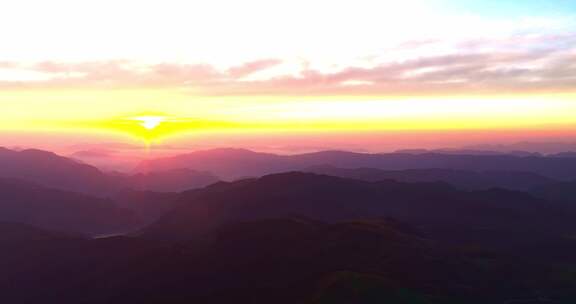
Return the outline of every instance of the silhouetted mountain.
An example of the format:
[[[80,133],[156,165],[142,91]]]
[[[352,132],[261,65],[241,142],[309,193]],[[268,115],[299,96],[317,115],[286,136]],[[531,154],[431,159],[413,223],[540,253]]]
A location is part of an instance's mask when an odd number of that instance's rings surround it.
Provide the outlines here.
[[[537,174],[526,172],[492,171],[479,172],[448,169],[419,169],[388,171],[379,169],[368,168],[348,169],[329,166],[315,166],[302,171],[341,177],[357,179],[367,181],[378,181],[390,179],[403,182],[445,182],[461,189],[472,190],[480,190],[492,188],[502,188],[516,190],[526,190],[554,182],[554,180]]]
[[[342,275],[342,271],[352,276],[370,276],[378,278],[380,288],[372,294],[361,291],[355,294],[361,301],[363,297],[382,302],[397,300],[403,287],[424,300],[428,287],[426,281],[435,280],[444,282],[435,286],[456,297],[462,292],[456,286],[468,280],[479,280],[479,276],[471,275],[472,269],[463,259],[439,250],[428,240],[422,238],[403,225],[391,220],[355,220],[330,224],[299,218],[272,219],[232,223],[221,226],[217,231],[214,243],[214,256],[239,270],[239,274],[233,275],[235,289],[228,299],[254,297],[259,302],[274,296],[273,291],[262,290],[265,294],[254,294],[252,287],[255,282],[261,286],[281,286],[300,287],[293,290],[288,298],[278,299],[283,303],[305,303],[311,300],[321,303],[329,302],[333,292],[326,284],[335,276]],[[319,281],[323,287],[316,291],[309,288]],[[339,288],[353,288],[354,282],[341,284]],[[352,298],[343,298],[344,303],[355,300],[354,294]],[[242,277],[247,281],[238,284]]]
[[[138,217],[142,224],[146,225],[151,223],[172,209],[180,196],[180,193],[166,192],[140,191],[129,190],[124,190],[111,197],[120,207],[133,211]]]
[[[552,183],[533,188],[530,192],[536,196],[541,197],[548,200],[569,203],[567,206],[571,207],[576,209],[576,180],[574,181]]]
[[[158,239],[208,239],[215,228],[225,223],[246,220],[297,215],[328,222],[364,217],[385,216],[398,218],[418,225],[464,227],[498,230],[505,229],[529,234],[534,231],[560,228],[567,220],[562,213],[552,205],[521,192],[494,189],[490,190],[469,192],[457,190],[444,183],[404,183],[393,181],[368,182],[322,175],[295,172],[265,176],[259,179],[215,184],[206,188],[187,192],[182,195],[180,204],[171,212],[143,231],[143,236]]]
[[[45,229],[92,234],[122,232],[134,227],[136,219],[128,210],[118,208],[112,201],[77,193],[60,190],[50,189],[23,181],[0,179],[0,221],[24,223],[43,228]]]
[[[550,155],[550,157],[568,158],[576,158],[576,152],[560,152],[562,153],[558,153]]]
[[[509,303],[510,299],[521,297],[529,299],[549,293],[551,289],[545,278],[549,271],[511,259],[490,258],[481,263],[461,254],[441,247],[417,234],[404,224],[389,219],[354,220],[329,224],[302,218],[272,218],[261,220],[230,223],[219,227],[215,233],[214,241],[208,247],[198,247],[188,243],[174,244],[122,237],[91,240],[66,240],[24,243],[7,246],[0,252],[0,267],[3,271],[4,279],[0,281],[0,300],[4,303],[88,303],[101,304],[172,303],[250,303],[257,304],[280,303],[433,303]],[[540,290],[538,294],[532,291],[536,286]],[[525,276],[531,276],[533,280],[525,280]]]
[[[405,258],[407,253],[425,252],[431,254],[432,243],[419,235],[411,228],[403,224],[390,219],[354,220],[329,224],[302,218],[271,218],[262,220],[225,224],[217,229],[214,245],[218,251],[232,253],[235,258],[256,263],[272,263],[296,259],[306,259],[315,254],[319,257],[324,252],[334,251],[334,255],[359,254],[372,254],[381,258],[387,254],[389,261],[394,254],[396,259]],[[348,263],[366,263],[365,259],[356,257],[348,259]],[[384,248],[380,247],[380,243],[393,244],[397,245]],[[344,245],[339,248],[327,248],[332,245]],[[371,246],[371,248],[362,248],[362,246]]]
[[[178,169],[131,175],[121,174],[107,174],[92,166],[81,163],[72,159],[60,156],[50,152],[38,150],[30,150],[16,151],[0,148],[0,177],[27,180],[51,188],[85,193],[100,196],[112,195],[121,190],[126,189],[174,192],[203,187],[219,180],[218,178],[207,172],[201,172],[188,169]]]
[[[438,154],[469,155],[500,155],[523,156],[542,156],[540,153],[523,151],[518,150],[504,151],[481,150],[471,149],[452,149],[447,148],[443,149],[433,149],[429,150],[425,149],[404,149],[395,151],[394,153],[420,154],[427,154],[431,153]]]
[[[160,192],[178,192],[191,189],[204,187],[220,180],[217,177],[208,172],[201,172],[188,169],[173,169],[173,170],[149,172],[134,174],[136,175],[123,176],[123,181],[119,181],[127,188],[130,188],[136,190],[144,190]]]
[[[117,237],[93,239],[63,238],[30,227],[0,230],[14,233],[21,240],[3,242],[0,261],[3,276],[0,280],[0,302],[13,304],[44,303],[134,304],[147,303],[250,303],[254,304],[357,303],[443,303],[504,304],[519,300],[532,301],[543,297],[557,303],[570,303],[576,298],[570,269],[576,249],[571,239],[564,237],[575,231],[574,215],[554,205],[521,192],[495,189],[484,191],[461,191],[443,183],[406,183],[388,180],[371,182],[307,173],[291,172],[232,182],[222,182],[180,194],[131,191],[122,193],[124,204],[149,204],[153,214],[163,201],[175,208],[142,232],[142,237]],[[31,192],[29,183],[12,182],[10,190],[26,187]]]
[[[292,169],[292,164],[282,156],[268,153],[260,153],[242,149],[233,149],[216,149],[203,151],[199,151],[167,158],[156,159],[142,162],[135,171],[139,172],[162,171],[184,168],[212,172],[218,176],[229,178],[236,178],[244,176],[249,176],[260,175],[264,172],[286,171]]]
[[[152,160],[144,162],[137,169],[142,172],[157,171],[184,168],[212,172],[218,176],[229,179],[233,179],[244,176],[260,176],[268,174],[304,169],[312,166],[327,165],[344,168],[375,168],[389,170],[426,169],[432,168],[477,171],[508,171],[531,172],[555,179],[576,179],[576,159],[568,158],[533,156],[493,155],[458,155],[438,153],[414,154],[401,153],[373,154],[336,151],[327,151],[295,155],[279,155],[253,152],[248,150],[230,149],[216,149],[214,150],[199,151],[177,156]]]
[[[101,172],[96,168],[50,152],[39,150],[31,150],[15,151],[3,148],[0,151],[0,177],[22,179],[30,181],[48,187],[79,192],[97,194],[106,193],[111,186],[111,183],[105,174]]]
[[[517,142],[519,143],[505,144],[484,144],[469,146],[468,149],[474,149],[495,151],[500,152],[507,153],[511,151],[522,151],[546,154],[550,154],[559,153],[567,151],[576,151],[576,142]]]
[[[50,303],[139,303],[137,302],[126,302],[113,298],[119,293],[128,293],[136,296],[144,293],[139,290],[138,284],[152,279],[145,276],[146,272],[156,274],[155,281],[167,274],[157,270],[157,263],[165,263],[171,251],[161,243],[121,237],[97,239],[60,239],[25,241],[2,243],[2,250],[0,254],[0,267],[2,271],[2,279],[0,279],[0,302],[15,304]],[[164,292],[161,288],[158,292]]]
[[[567,177],[573,174],[574,159],[542,156],[415,154],[368,154],[334,151],[285,156],[222,148],[143,164],[151,169],[135,176],[106,174],[88,166],[103,188],[86,188],[82,165],[45,152],[31,152],[42,155],[13,165],[12,170],[24,178],[111,195],[112,199],[103,199],[12,179],[0,179],[0,270],[0,302],[14,304],[47,303],[125,304],[158,303],[237,303],[268,304],[375,303],[466,304],[553,303],[574,303],[576,296],[573,266],[576,253],[576,208],[569,206],[576,194],[574,182],[557,182],[536,173],[512,172],[510,168],[531,168],[542,174]],[[229,182],[217,182],[205,169],[232,177],[303,168],[324,164],[338,166],[309,169],[352,178],[297,172],[275,174]],[[133,236],[86,238],[76,234],[111,234],[128,231],[146,222],[154,222]],[[178,190],[206,186],[180,193],[130,190],[135,189]],[[68,177],[48,180],[61,165]],[[523,189],[534,187],[530,193],[490,188],[494,186]],[[1,150],[12,157],[25,159],[15,151]],[[191,169],[179,170],[179,164],[193,165]],[[71,176],[80,176],[74,183]],[[44,168],[38,160],[45,159]],[[377,169],[349,169],[371,167]]]
[[[202,172],[186,169],[176,169],[174,170],[144,173],[133,175],[122,175],[118,177],[119,183],[125,188],[116,192],[110,197],[121,207],[133,211],[138,217],[142,224],[146,225],[156,220],[174,207],[181,191],[199,188],[218,182],[217,178],[211,174],[206,172]]]
[[[41,229],[36,227],[25,224],[20,223],[6,222],[0,222],[0,242],[29,241],[46,241],[53,240],[74,239],[78,239],[82,237],[78,234],[72,234]]]

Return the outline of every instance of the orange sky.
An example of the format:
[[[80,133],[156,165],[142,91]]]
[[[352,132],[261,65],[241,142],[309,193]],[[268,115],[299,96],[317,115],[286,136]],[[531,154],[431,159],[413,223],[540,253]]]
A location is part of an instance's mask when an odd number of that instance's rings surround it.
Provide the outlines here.
[[[42,2],[23,0],[4,5],[0,15],[0,36],[3,40],[0,56],[0,134],[6,146],[42,147],[68,152],[74,144],[120,143],[191,147],[239,146],[287,151],[333,148],[378,151],[400,147],[430,147],[455,146],[490,141],[495,142],[571,140],[576,129],[576,9],[565,6],[544,6],[537,1],[524,1],[521,9],[495,1],[408,0],[402,1],[242,1],[83,1],[59,0]]]

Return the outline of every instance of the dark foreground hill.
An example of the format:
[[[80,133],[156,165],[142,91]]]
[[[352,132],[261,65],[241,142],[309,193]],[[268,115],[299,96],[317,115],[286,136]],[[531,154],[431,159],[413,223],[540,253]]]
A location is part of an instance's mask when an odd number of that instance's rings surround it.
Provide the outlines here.
[[[573,299],[574,294],[564,287],[572,281],[564,279],[549,280],[550,276],[561,274],[548,267],[497,255],[479,257],[443,247],[413,231],[409,226],[390,219],[354,220],[329,224],[302,218],[271,218],[225,224],[216,229],[213,240],[208,246],[185,242],[173,243],[122,237],[91,240],[62,240],[22,242],[3,247],[0,257],[3,278],[0,282],[0,300],[4,303],[89,303],[93,304],[190,303],[251,303],[255,304],[360,303],[404,303],[427,304],[461,303],[482,304],[488,303],[503,304],[515,299],[535,300],[542,296],[558,299]]]
[[[553,201],[561,202],[565,203],[569,206],[576,206],[576,180],[572,181],[560,182],[555,183],[551,183],[537,187],[531,189],[531,193],[536,196],[544,198]]]
[[[42,229],[37,227],[21,223],[7,222],[0,222],[0,243],[5,242],[17,242],[40,241],[62,240],[79,239],[83,237],[78,234],[73,234],[54,231]]]
[[[147,225],[153,222],[163,215],[167,213],[174,208],[180,196],[180,193],[174,192],[136,191],[138,190],[125,190],[119,192],[115,195],[112,198],[119,207],[132,211],[136,215],[143,225]]]
[[[167,199],[174,209],[136,236],[93,239],[52,237],[50,233],[23,228],[18,242],[3,242],[0,254],[0,303],[45,303],[131,304],[154,303],[183,303],[322,304],[375,303],[446,304],[573,303],[576,299],[574,263],[576,248],[573,236],[576,220],[571,210],[521,192],[505,190],[461,191],[443,183],[407,183],[392,181],[369,182],[307,173],[292,172],[227,183],[221,182],[205,188],[179,194],[128,192],[134,203],[149,200],[153,210],[157,201]]]
[[[432,153],[393,153],[379,154],[359,153],[340,151],[326,151],[294,155],[279,155],[267,153],[262,153],[241,149],[215,149],[213,150],[198,151],[171,157],[161,158],[144,162],[139,166],[139,171],[161,171],[173,169],[184,168],[211,172],[223,178],[232,179],[248,176],[261,176],[267,174],[301,170],[314,166],[327,165],[344,168],[375,168],[387,170],[424,169],[432,168],[477,171],[509,171],[530,172],[554,179],[576,179],[576,158],[549,157],[545,156],[531,155],[526,156],[497,154],[479,155]]]
[[[371,182],[307,173],[294,172],[266,176],[261,178],[228,183],[219,183],[203,189],[186,192],[181,195],[179,206],[142,232],[145,237],[165,239],[188,239],[206,236],[216,227],[227,222],[271,217],[300,216],[330,222],[354,218],[381,216],[393,217],[429,227],[447,226],[478,230],[516,232],[527,236],[536,233],[556,231],[570,225],[571,213],[565,212],[560,207],[522,192],[495,189],[479,191],[461,191],[443,183],[405,183],[388,180],[376,182]]]

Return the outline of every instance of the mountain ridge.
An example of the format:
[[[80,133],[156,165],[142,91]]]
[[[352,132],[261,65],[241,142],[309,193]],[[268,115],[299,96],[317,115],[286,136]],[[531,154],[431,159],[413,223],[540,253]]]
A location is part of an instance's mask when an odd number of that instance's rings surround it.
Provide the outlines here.
[[[433,168],[478,171],[513,171],[532,172],[553,179],[576,179],[576,159],[547,156],[522,156],[505,154],[487,155],[469,155],[433,153],[412,154],[408,153],[379,153],[373,154],[342,151],[323,151],[310,153],[290,155],[280,155],[269,153],[255,152],[243,149],[216,149],[214,150],[202,150],[169,157],[150,160],[143,162],[137,167],[135,171],[160,171],[169,169],[186,168],[203,171],[208,171],[225,179],[234,179],[247,176],[259,176],[282,172],[302,170],[313,166],[328,165],[345,168],[373,168],[389,170],[425,169]]]

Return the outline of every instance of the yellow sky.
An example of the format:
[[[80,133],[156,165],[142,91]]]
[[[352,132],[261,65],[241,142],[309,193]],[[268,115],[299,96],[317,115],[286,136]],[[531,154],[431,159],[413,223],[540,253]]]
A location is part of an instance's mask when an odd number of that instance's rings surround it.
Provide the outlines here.
[[[279,133],[416,131],[493,130],[561,130],[566,133],[576,129],[576,57],[574,15],[548,15],[536,10],[531,13],[503,15],[458,10],[455,1],[443,0],[268,1],[260,0],[234,1],[189,1],[179,0],[147,1],[21,0],[3,4],[0,11],[0,107],[0,132],[51,132],[52,136],[64,133],[106,133],[148,140],[211,132]],[[137,118],[144,116],[163,117],[154,128],[145,128]]]
[[[29,131],[38,130],[67,131],[80,131],[126,132],[137,137],[146,137],[150,131],[144,128],[134,118],[146,115],[165,117],[158,127],[163,132],[149,136],[163,135],[181,135],[181,133],[229,130],[233,131],[266,132],[277,130],[288,131],[361,131],[420,130],[512,129],[519,128],[564,128],[576,125],[576,103],[572,94],[525,96],[485,96],[467,97],[463,96],[429,97],[364,98],[336,97],[310,100],[309,98],[215,97],[192,96],[175,90],[165,89],[149,90],[145,89],[123,90],[41,90],[2,92],[0,101],[11,100],[10,105],[3,110],[0,129]]]

